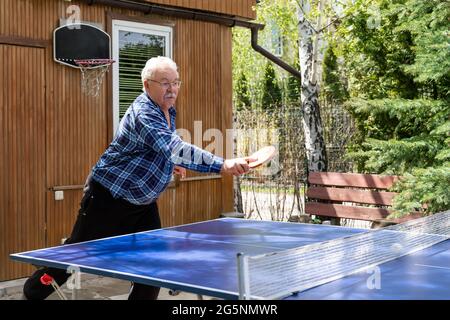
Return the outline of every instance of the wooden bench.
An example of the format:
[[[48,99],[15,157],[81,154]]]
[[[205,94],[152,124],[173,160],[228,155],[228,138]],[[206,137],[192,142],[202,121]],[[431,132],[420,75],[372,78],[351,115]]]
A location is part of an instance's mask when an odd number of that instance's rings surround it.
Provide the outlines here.
[[[393,219],[386,218],[393,212],[391,208],[392,200],[396,193],[387,191],[400,177],[398,176],[386,176],[370,174],[343,173],[331,172],[313,172],[308,175],[308,186],[306,194],[305,213],[309,215],[314,215],[322,217],[343,218],[373,221],[372,227],[384,226],[390,224],[394,224],[417,218],[421,216],[418,212],[401,218]]]

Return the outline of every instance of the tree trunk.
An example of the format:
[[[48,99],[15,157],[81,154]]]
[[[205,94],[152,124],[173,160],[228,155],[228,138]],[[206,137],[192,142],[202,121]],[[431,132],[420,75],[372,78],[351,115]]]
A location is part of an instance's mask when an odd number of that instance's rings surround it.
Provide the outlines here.
[[[305,145],[308,161],[308,172],[327,171],[327,166],[326,147],[324,142],[322,125],[318,100],[318,89],[315,72],[314,63],[314,51],[313,38],[315,31],[310,23],[305,16],[310,10],[310,5],[308,0],[300,1],[301,8],[298,9],[299,27],[299,40],[300,38],[299,49],[300,67],[302,76],[301,83],[301,101],[303,113],[303,124],[305,139]]]

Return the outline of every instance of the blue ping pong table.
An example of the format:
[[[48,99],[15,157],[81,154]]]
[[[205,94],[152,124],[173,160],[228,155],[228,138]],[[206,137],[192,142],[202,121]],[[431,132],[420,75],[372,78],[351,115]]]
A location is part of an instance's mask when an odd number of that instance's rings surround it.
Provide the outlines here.
[[[25,252],[10,255],[12,259],[40,266],[47,266],[66,269],[70,266],[79,268],[82,272],[110,277],[225,299],[235,299],[239,298],[236,254],[242,253],[251,255],[272,252],[361,233],[368,230],[325,225],[250,220],[229,218],[224,218],[145,232]],[[371,288],[367,285],[368,273],[362,272],[291,295],[286,299],[362,299],[366,300],[383,299],[450,299],[450,239],[428,248],[380,265],[380,288]]]

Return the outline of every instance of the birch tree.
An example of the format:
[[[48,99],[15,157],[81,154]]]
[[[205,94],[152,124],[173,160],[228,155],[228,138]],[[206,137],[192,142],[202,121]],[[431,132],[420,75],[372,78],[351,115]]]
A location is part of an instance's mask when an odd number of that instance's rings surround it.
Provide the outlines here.
[[[319,33],[315,30],[320,28],[320,24],[315,28],[311,22],[307,17],[311,10],[312,0],[297,0],[298,6],[297,12],[298,18],[299,48],[299,56],[301,76],[301,101],[303,113],[303,123],[305,138],[305,147],[307,152],[308,162],[308,172],[327,171],[327,161],[326,148],[323,135],[323,128],[320,115],[320,111],[318,99],[319,92],[317,80],[317,65],[318,39]],[[320,10],[321,0],[317,0],[319,8],[318,23],[319,24],[321,15]]]
[[[318,83],[320,79],[318,72],[320,62],[318,58],[319,46],[319,37],[326,37],[327,25],[322,27],[322,20],[336,20],[337,16],[332,7],[335,0],[287,0],[269,1],[261,1],[258,7],[258,23],[268,23],[260,17],[272,16],[276,22],[284,38],[286,43],[295,43],[292,47],[298,48],[297,56],[300,62],[301,82],[301,100],[303,127],[305,142],[304,146],[307,154],[309,171],[327,171],[327,157],[323,126],[320,115],[319,99],[319,87]],[[255,58],[253,50],[245,51],[240,47],[239,52],[234,52],[233,60],[239,72],[244,69],[248,72],[256,75],[256,70],[263,70],[264,60],[262,56]],[[257,97],[261,91],[260,76],[253,76],[247,78],[256,84],[252,84],[253,96]],[[234,42],[236,43],[244,40],[240,33],[235,33]],[[264,35],[261,40],[264,46]],[[287,56],[281,58],[286,61]]]

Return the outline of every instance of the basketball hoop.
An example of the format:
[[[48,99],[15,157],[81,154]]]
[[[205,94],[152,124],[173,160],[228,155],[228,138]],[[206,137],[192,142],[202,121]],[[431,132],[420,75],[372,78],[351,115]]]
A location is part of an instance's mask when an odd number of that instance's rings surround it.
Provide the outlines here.
[[[81,60],[73,60],[79,67],[81,71],[81,87],[82,91],[86,94],[94,97],[98,96],[103,79],[105,74],[109,68],[115,61],[111,59],[85,59]]]

